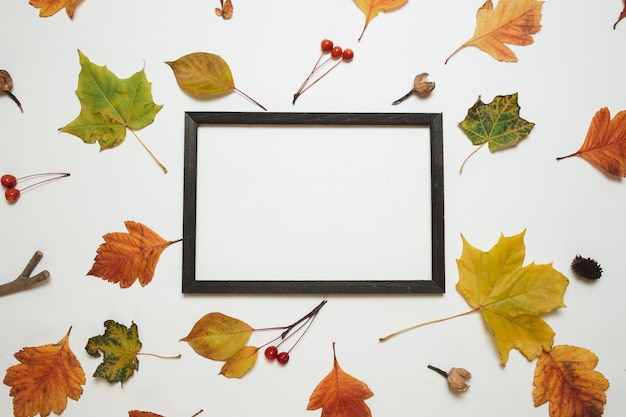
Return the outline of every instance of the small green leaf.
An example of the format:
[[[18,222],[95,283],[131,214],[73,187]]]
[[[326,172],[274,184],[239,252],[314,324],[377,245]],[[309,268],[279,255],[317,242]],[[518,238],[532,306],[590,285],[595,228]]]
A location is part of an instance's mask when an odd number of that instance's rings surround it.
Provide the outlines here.
[[[154,103],[151,92],[151,84],[147,79],[143,69],[126,79],[120,79],[105,66],[99,66],[92,63],[82,52],[78,51],[81,68],[76,93],[81,104],[81,110],[79,116],[59,130],[79,137],[87,144],[99,143],[101,151],[116,147],[124,141],[127,127],[131,131],[163,171],[168,172],[165,168],[147,148],[134,132],[151,124],[162,106]]]
[[[100,357],[102,352],[103,360],[98,366],[93,376],[96,377],[101,377],[112,383],[126,381],[136,371],[138,371],[139,363],[137,356],[141,349],[142,345],[138,337],[138,330],[136,324],[133,322],[130,328],[118,323],[113,320],[108,320],[104,322],[105,330],[105,334],[96,336],[90,338],[85,348],[88,354],[95,357]]]
[[[491,103],[484,104],[479,96],[476,103],[469,109],[466,118],[459,125],[472,143],[482,147],[486,142],[491,153],[516,145],[529,134],[534,124],[519,117],[518,92],[510,95],[496,96]]]

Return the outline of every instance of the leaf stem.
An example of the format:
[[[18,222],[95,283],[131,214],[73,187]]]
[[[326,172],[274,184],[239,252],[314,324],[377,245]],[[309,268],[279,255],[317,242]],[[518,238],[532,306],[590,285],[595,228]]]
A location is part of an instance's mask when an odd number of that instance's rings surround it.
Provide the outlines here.
[[[426,367],[438,373],[444,377],[448,378],[448,374],[447,372],[442,370],[442,369],[436,367],[429,364],[429,365]]]
[[[151,353],[142,352],[138,352],[137,355],[140,355],[151,356],[163,359],[178,359],[182,357],[182,354],[180,354],[173,356],[165,356],[157,354]]]
[[[22,113],[23,113],[23,110],[22,106],[20,102],[14,94],[10,91],[5,91],[10,98],[14,101]]]
[[[190,417],[196,417],[203,412],[203,409],[200,410]]]
[[[135,132],[134,130],[130,129],[129,129],[142,146],[162,170],[164,174],[168,174],[166,173],[168,172],[166,168],[156,157],[144,143]]]
[[[380,338],[379,339],[380,342],[384,342],[395,336],[426,325],[432,324],[445,321],[473,313],[481,309],[478,307],[471,310],[461,313],[443,318],[438,319],[424,322],[399,330],[388,335]]]
[[[414,89],[411,89],[408,93],[393,102],[392,101],[392,105],[396,105],[399,104],[405,100],[412,95],[415,91]]]
[[[485,141],[477,148],[468,155],[463,162],[460,168],[459,173],[462,173],[463,171],[464,166],[470,157],[472,156],[485,145],[489,141]]]
[[[236,91],[255,104],[264,110],[267,111],[267,109],[262,105],[251,97],[242,91],[235,87],[234,88],[235,92]]]

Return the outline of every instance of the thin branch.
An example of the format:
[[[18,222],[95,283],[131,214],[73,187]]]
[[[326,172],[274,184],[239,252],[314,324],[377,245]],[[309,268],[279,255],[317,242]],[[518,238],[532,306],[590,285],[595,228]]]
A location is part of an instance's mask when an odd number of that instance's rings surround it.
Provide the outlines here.
[[[21,274],[13,281],[0,285],[0,296],[11,294],[23,290],[27,289],[48,279],[51,276],[47,270],[42,271],[35,275],[31,275],[33,271],[43,257],[43,253],[40,251],[36,251]]]

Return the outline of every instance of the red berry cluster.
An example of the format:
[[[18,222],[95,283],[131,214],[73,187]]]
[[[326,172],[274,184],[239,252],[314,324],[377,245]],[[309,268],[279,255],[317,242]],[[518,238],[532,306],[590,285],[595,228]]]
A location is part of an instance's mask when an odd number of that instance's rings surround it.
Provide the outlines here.
[[[350,62],[354,57],[354,53],[352,49],[343,49],[339,46],[335,46],[333,41],[327,39],[321,40],[321,53],[311,72],[294,95],[292,104],[294,105],[299,96],[325,76],[333,69],[342,62]],[[338,61],[315,80],[309,84],[312,76],[327,64],[333,60]],[[324,60],[323,59],[326,54],[331,55]]]
[[[287,351],[280,352],[276,346],[273,345],[266,348],[264,354],[268,360],[277,360],[277,362],[284,365],[288,362],[290,357]]]
[[[15,203],[20,197],[22,192],[28,189],[44,183],[52,181],[61,178],[69,176],[69,173],[44,173],[40,174],[34,174],[18,178],[10,174],[6,174],[0,177],[0,182],[5,189],[5,199],[10,203]],[[17,187],[18,181],[28,179],[34,177],[38,177],[41,176],[54,176],[52,177],[32,184],[24,188],[20,191]]]

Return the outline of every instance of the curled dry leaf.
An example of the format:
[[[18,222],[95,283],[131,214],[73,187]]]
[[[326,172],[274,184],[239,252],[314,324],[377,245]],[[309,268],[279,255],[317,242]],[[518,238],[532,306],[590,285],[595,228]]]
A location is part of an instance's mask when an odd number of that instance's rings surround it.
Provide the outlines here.
[[[13,85],[13,81],[9,73],[5,70],[0,70],[0,91],[6,93],[17,105],[21,112],[23,112],[22,106],[20,102],[17,98],[11,91]]]
[[[81,397],[83,391],[82,387],[86,382],[85,374],[80,363],[70,348],[69,341],[70,328],[66,335],[56,344],[49,344],[37,347],[25,347],[14,356],[21,363],[8,368],[3,383],[11,387],[10,394],[13,398],[13,408],[15,417],[31,417],[38,414],[42,417],[46,417],[52,412],[59,415],[64,411],[67,405],[67,397],[76,401]]]
[[[234,10],[231,0],[220,0],[221,6],[221,8],[215,8],[215,11],[216,15],[221,17],[225,20],[227,20],[231,18]]]
[[[76,3],[80,0],[29,0],[29,3],[36,8],[40,9],[39,17],[47,17],[51,16],[55,14],[62,9],[65,8],[67,13],[70,18],[72,19]]]
[[[602,416],[606,402],[606,391],[609,387],[609,381],[599,372],[594,370],[598,362],[598,358],[594,353],[587,349],[574,346],[558,345],[548,352],[544,352],[539,358],[536,364],[533,383],[535,387],[533,391],[534,404],[535,408],[549,401],[549,413],[551,417],[598,417]]]
[[[574,156],[579,156],[610,174],[615,176],[626,177],[626,110],[621,110],[612,120],[608,108],[604,107],[595,114],[591,122],[585,139],[579,150],[572,154],[556,158],[560,160]]]
[[[415,93],[418,96],[423,98],[429,96],[435,87],[435,83],[426,81],[426,78],[430,75],[427,73],[421,73],[414,77],[413,88],[406,94],[402,97],[392,103],[392,105],[396,105],[407,99],[410,96]]]
[[[487,0],[477,12],[476,17],[476,27],[472,38],[455,50],[445,61],[447,63],[450,58],[460,50],[468,46],[475,46],[487,53],[499,61],[516,62],[517,58],[513,51],[504,44],[524,46],[534,43],[532,35],[540,30],[541,11],[544,1],[532,0],[499,0],[495,9],[491,0]]]
[[[202,96],[222,94],[234,91],[238,92],[258,106],[265,110],[267,109],[236,87],[234,81],[231,70],[226,61],[216,54],[201,52],[196,52],[185,55],[174,61],[169,61],[165,62],[173,71],[178,84],[183,91],[196,96]]]

